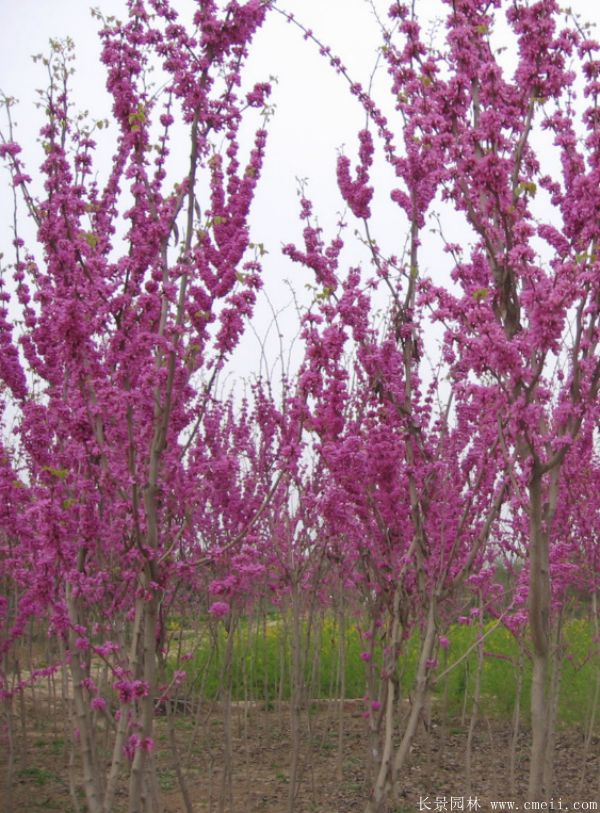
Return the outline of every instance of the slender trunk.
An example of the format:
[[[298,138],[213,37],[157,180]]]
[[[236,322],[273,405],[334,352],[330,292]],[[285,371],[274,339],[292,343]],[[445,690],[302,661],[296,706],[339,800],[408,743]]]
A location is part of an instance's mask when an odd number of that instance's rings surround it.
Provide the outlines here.
[[[522,639],[519,637],[519,654],[516,666],[515,704],[513,713],[511,742],[509,760],[509,786],[511,794],[515,795],[516,789],[516,767],[518,740],[520,729],[521,703],[523,687],[524,663],[524,647]]]
[[[544,764],[543,782],[544,790],[548,795],[552,795],[552,786],[554,775],[554,745],[560,690],[560,683],[562,671],[562,652],[561,647],[562,625],[562,612],[556,621],[555,639],[551,655],[551,674],[549,692],[549,711],[547,721],[546,746]]]
[[[27,670],[30,676],[34,675],[35,667],[33,652],[33,646],[35,635],[35,623],[32,618],[29,623],[27,657]],[[32,679],[29,683],[29,687],[31,696],[31,701],[30,712],[33,720],[37,727],[38,719],[39,721],[38,713],[40,709],[40,705],[37,699],[36,690],[36,681]]]
[[[114,803],[127,733],[129,710],[127,705],[122,703],[114,741],[112,757],[108,775],[104,800],[103,813],[113,813]],[[136,603],[136,609],[132,632],[132,639],[130,644],[129,663],[132,674],[136,674],[139,657],[139,649],[144,607],[142,599],[138,599]]]
[[[281,633],[278,638],[279,646],[279,661],[277,693],[277,697],[278,713],[280,730],[283,730],[284,724],[283,720],[284,716],[285,683],[288,670],[287,654],[288,642],[288,634],[287,619],[282,615],[280,631]]]
[[[338,629],[339,639],[338,668],[339,674],[337,737],[337,777],[340,784],[343,780],[344,731],[344,706],[346,694],[346,623],[343,586],[340,583],[340,596]]]
[[[254,697],[256,646],[256,640],[253,634],[253,618],[248,620],[247,629],[247,638],[246,645],[247,656],[242,658],[242,678],[243,696],[242,721],[244,764],[245,782],[250,781],[250,755],[249,721],[251,701]],[[252,645],[254,637],[254,646]]]
[[[382,721],[381,716],[370,713],[368,719],[369,736],[367,746],[366,764],[368,768],[365,778],[365,788],[369,792],[373,789],[377,776],[377,769],[380,763],[380,729]],[[372,608],[370,620],[370,637],[369,659],[366,663],[366,674],[365,678],[366,694],[368,698],[379,698],[381,685],[381,680],[376,673],[374,658],[378,611]]]
[[[203,667],[200,679],[200,683],[197,694],[197,699],[195,705],[193,730],[188,743],[184,763],[189,767],[194,756],[194,750],[200,730],[201,726],[210,715],[214,702],[214,698],[211,704],[207,715],[204,715],[204,711],[203,702],[206,697],[206,683],[210,667],[215,656],[215,647],[211,646],[206,663]],[[195,630],[195,636],[199,636],[199,631]]]
[[[28,761],[28,755],[30,751],[27,724],[27,718],[24,688],[18,689],[19,707],[19,713],[21,733],[21,739],[20,756],[23,767],[27,767]],[[15,660],[15,670],[17,683],[20,687],[22,684],[22,675],[18,656]]]
[[[392,760],[388,757],[386,774],[380,771],[371,801],[367,804],[366,813],[386,813],[391,809],[392,797],[397,806],[400,797],[399,776],[404,766],[420,721],[426,706],[429,689],[429,675],[433,653],[435,648],[436,618],[436,598],[431,595],[425,629],[422,641],[414,688],[411,699],[411,707],[406,722],[402,738]],[[387,697],[386,716],[393,715],[396,686],[388,687],[392,692],[392,703]],[[382,767],[386,756],[386,744],[384,744]],[[386,722],[386,727],[391,723]]]
[[[464,728],[466,724],[466,718],[467,712],[470,677],[470,671],[469,660],[465,660],[463,672],[464,678],[461,713],[460,724],[461,728]]]
[[[86,676],[81,664],[81,655],[76,644],[76,636],[74,631],[80,623],[76,599],[72,593],[72,588],[68,584],[66,592],[67,604],[71,626],[69,631],[70,663],[70,668],[73,681],[73,694],[80,749],[83,766],[83,784],[89,813],[102,813],[102,785],[99,768],[91,710],[84,684],[84,680]]]
[[[69,792],[74,813],[81,813],[81,806],[78,795],[78,787],[76,765],[75,740],[73,734],[76,727],[73,715],[73,705],[69,695],[68,674],[64,644],[63,640],[59,637],[58,639],[60,658],[63,665],[61,669],[61,691],[63,727],[63,732],[66,749],[67,742],[69,748],[67,768],[69,784]]]
[[[263,684],[262,691],[266,710],[268,709],[271,701],[271,690],[269,684],[269,671],[268,667],[269,653],[268,630],[268,621],[266,612],[264,612],[262,620],[262,646],[263,656],[262,660],[263,666]]]
[[[311,700],[318,699],[321,695],[320,682],[321,660],[322,624],[319,616],[314,625],[314,633],[308,632],[305,642],[305,659],[307,676],[306,697]],[[310,614],[314,613],[311,606]],[[310,665],[310,677],[309,674],[309,663]]]
[[[432,658],[435,649],[436,621],[436,597],[431,595],[425,633],[417,671],[415,689],[411,709],[403,736],[394,758],[392,778],[392,784],[394,791],[394,796],[397,800],[399,793],[399,775],[404,766],[420,720],[427,703],[430,684],[429,678]]]
[[[290,770],[287,809],[288,813],[293,813],[299,780],[300,747],[303,667],[302,658],[302,637],[299,587],[295,581],[292,588],[292,664],[290,710],[290,730],[291,738],[290,761]]]
[[[440,729],[440,737],[442,748],[445,748],[448,738],[448,725],[450,716],[449,711],[449,679],[447,674],[444,679],[442,698],[442,717]],[[448,666],[448,648],[446,647],[443,651],[443,658],[442,671],[445,672]]]
[[[306,622],[302,662],[307,673],[312,650],[312,665],[309,682],[302,680],[301,685],[300,709],[306,711],[307,746],[303,768],[308,768],[310,776],[312,803],[315,808],[317,804],[317,789],[314,770],[314,764],[316,760],[314,753],[314,743],[315,739],[312,724],[313,699],[320,695],[321,650],[323,637],[323,615],[319,612],[315,617],[316,609],[316,593],[312,593],[308,604]],[[302,776],[299,772],[297,785],[302,783]]]
[[[6,813],[13,813],[13,788],[14,766],[14,749],[13,726],[12,697],[5,697],[4,702],[5,716],[6,722],[5,726],[7,745],[6,763],[5,784],[5,790],[4,794]]]
[[[540,800],[543,792],[543,773],[545,753],[545,744],[547,701],[547,687],[548,665],[546,655],[534,652],[532,659],[533,664],[531,698],[532,737],[531,756],[528,793],[530,800]]]
[[[156,632],[158,616],[158,598],[153,594],[144,601],[143,610],[142,667],[143,678],[147,688],[147,695],[140,700],[140,733],[141,741],[135,751],[131,768],[129,787],[129,813],[144,813],[142,805],[142,797],[148,764],[148,756],[151,749],[154,717],[154,705],[156,690]]]
[[[76,778],[77,774],[76,767],[76,759],[75,750],[72,746],[69,752],[68,761],[69,793],[74,813],[81,813],[81,806],[77,790],[77,783]]]
[[[468,793],[471,794],[472,788],[472,766],[473,740],[479,714],[479,710],[481,697],[481,679],[482,675],[484,658],[483,629],[481,601],[480,602],[480,612],[479,639],[477,649],[477,668],[475,676],[475,681],[474,692],[470,723],[467,737],[466,758],[466,788]]]
[[[233,809],[233,788],[232,784],[233,762],[232,731],[231,727],[232,697],[232,659],[235,627],[232,622],[229,628],[223,668],[223,675],[222,684],[223,688],[222,697],[223,711],[224,745],[223,770],[218,809],[218,813],[224,813],[226,797],[230,804],[230,809]]]
[[[532,738],[528,794],[530,800],[541,800],[544,790],[543,784],[546,749],[547,722],[549,713],[548,692],[550,593],[549,544],[547,529],[544,528],[542,502],[542,475],[534,471],[529,486],[530,573],[529,594],[530,625],[533,651],[532,657],[533,669],[531,696],[531,716]]]
[[[385,809],[381,806],[386,804],[391,782],[393,747],[393,738],[396,726],[396,699],[398,683],[397,666],[398,647],[402,630],[400,620],[400,590],[397,586],[394,595],[392,613],[391,633],[384,664],[384,671],[387,676],[385,697],[384,734],[380,763],[373,791],[374,810]]]
[[[193,813],[193,806],[185,778],[181,766],[179,751],[177,744],[171,704],[167,698],[166,704],[166,708],[169,742],[173,761],[173,765],[178,781],[185,807],[187,813]]]

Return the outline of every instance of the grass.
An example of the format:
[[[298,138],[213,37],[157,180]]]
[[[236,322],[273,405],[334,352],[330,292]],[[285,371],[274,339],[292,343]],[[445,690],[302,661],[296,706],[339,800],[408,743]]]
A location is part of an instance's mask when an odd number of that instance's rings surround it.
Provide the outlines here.
[[[231,689],[233,700],[261,700],[267,705],[290,698],[291,651],[289,622],[284,615],[260,622],[244,620],[238,624],[232,648]],[[584,724],[589,715],[599,664],[594,652],[593,632],[587,620],[573,618],[564,624],[559,720],[567,724]],[[490,621],[485,627],[484,658],[481,680],[481,711],[490,716],[509,717],[515,708],[519,645],[509,630]],[[478,626],[455,624],[446,632],[450,647],[438,651],[438,675],[454,662],[461,661],[434,688],[438,701],[451,716],[459,716],[465,703],[468,711],[473,694],[477,664]],[[304,680],[308,697],[316,700],[339,697],[340,673],[340,632],[333,619],[326,616],[309,633],[304,627]],[[169,670],[182,669],[189,675],[185,687],[201,690],[207,700],[218,699],[226,682],[223,668],[227,643],[227,632],[220,624],[210,637],[203,638],[196,647],[192,660],[178,664],[171,658]],[[346,658],[346,698],[356,698],[365,695],[367,667],[359,655],[367,648],[355,625],[348,625],[345,642]],[[419,650],[419,636],[415,633],[406,642],[400,660],[401,687],[405,697],[410,691],[414,680]],[[521,714],[528,716],[531,682],[531,663],[525,653],[521,695]],[[376,652],[375,662],[382,655]]]
[[[161,790],[168,792],[174,790],[177,784],[176,773],[172,770],[162,770],[158,772],[158,779]]]
[[[50,781],[60,779],[54,772],[44,768],[34,767],[27,767],[19,771],[19,778],[38,787],[43,787]]]
[[[59,754],[64,751],[65,746],[64,737],[56,737],[56,738],[49,740],[44,739],[36,740],[34,744],[36,748],[44,749],[53,754]]]

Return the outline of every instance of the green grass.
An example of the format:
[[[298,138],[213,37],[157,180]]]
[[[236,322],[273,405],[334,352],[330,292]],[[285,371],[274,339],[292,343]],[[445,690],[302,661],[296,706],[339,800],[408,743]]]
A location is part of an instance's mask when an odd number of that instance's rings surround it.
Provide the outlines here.
[[[40,787],[44,786],[50,781],[58,778],[54,772],[44,768],[32,767],[24,768],[19,772],[19,777],[23,780]]]
[[[161,790],[168,792],[174,790],[176,786],[177,782],[176,775],[174,771],[170,770],[160,770],[158,773],[158,779]]]
[[[37,748],[43,749],[53,754],[59,754],[64,751],[65,745],[64,737],[57,737],[51,740],[45,739],[36,740],[33,745]]]
[[[289,621],[284,617],[271,617],[266,624],[243,620],[236,629],[232,651],[231,686],[232,698],[263,701],[268,708],[280,698],[287,700],[290,696],[291,653]],[[563,652],[559,720],[567,724],[584,724],[588,718],[598,670],[598,657],[593,652],[593,634],[589,621],[582,619],[572,619],[565,623],[563,633]],[[485,627],[484,660],[481,681],[481,708],[486,715],[507,718],[513,713],[516,696],[519,647],[513,635],[505,628],[490,621]],[[438,651],[438,674],[462,658],[471,646],[473,650],[435,686],[437,704],[451,716],[459,716],[466,700],[466,709],[470,710],[475,684],[478,628],[474,625],[455,624],[446,633],[450,643],[447,650]],[[307,629],[303,629],[305,649],[304,678],[308,696],[315,699],[337,698],[339,686],[339,630],[333,620],[327,617],[312,629],[310,644],[306,645]],[[168,670],[183,669],[189,674],[185,687],[202,688],[204,697],[209,700],[218,699],[225,682],[223,667],[228,635],[220,624],[211,637],[203,638],[196,647],[193,660],[178,665],[171,659]],[[354,624],[346,629],[346,698],[361,697],[365,694],[367,668],[359,654],[367,648]],[[410,691],[415,677],[420,641],[416,632],[406,641],[399,663],[402,690],[405,697]],[[529,713],[531,681],[531,664],[526,654],[521,694],[521,711],[525,719]],[[380,661],[381,653],[376,651],[375,662]]]
[[[481,706],[484,713],[494,716],[506,717],[513,713],[516,698],[517,684],[517,669],[519,650],[516,640],[506,628],[499,626],[489,632],[493,624],[488,624],[485,629],[488,634],[484,641],[484,656],[481,680]],[[448,706],[449,713],[458,714],[462,710],[466,691],[468,700],[474,696],[478,653],[476,643],[480,631],[475,627],[464,625],[453,625],[448,634],[450,645],[446,654],[441,658],[440,672],[461,659],[469,648],[474,647],[470,655],[460,662],[437,686],[437,694]],[[521,708],[526,714],[529,709],[529,698],[531,683],[531,671],[527,662],[523,678],[521,697]]]

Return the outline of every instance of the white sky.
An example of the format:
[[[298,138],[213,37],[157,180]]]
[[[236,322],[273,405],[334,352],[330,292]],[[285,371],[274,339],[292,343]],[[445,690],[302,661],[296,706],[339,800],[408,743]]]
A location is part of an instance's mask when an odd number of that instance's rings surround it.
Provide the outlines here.
[[[353,163],[356,153],[356,132],[364,123],[364,114],[342,79],[336,76],[311,44],[303,41],[299,32],[273,13],[257,36],[249,64],[250,76],[255,82],[276,74],[278,80],[273,97],[277,112],[271,121],[266,163],[253,214],[254,241],[263,242],[270,252],[266,259],[266,287],[277,308],[290,301],[289,289],[282,282],[289,277],[300,297],[307,297],[304,287],[310,279],[280,255],[280,244],[301,241],[296,190],[298,177],[309,178],[309,196],[314,199],[321,222],[330,235],[342,203],[335,181],[336,150],[345,143]],[[42,66],[30,60],[33,53],[47,52],[47,38],[71,36],[76,43],[77,71],[74,81],[77,103],[92,110],[95,118],[109,115],[109,102],[103,90],[104,78],[98,59],[97,21],[92,19],[87,0],[0,0],[0,90],[21,100],[14,116],[19,123],[16,139],[23,143],[31,174],[42,159],[36,151],[35,136],[41,120],[35,108],[35,89],[46,85]],[[281,0],[280,6],[292,11],[343,59],[354,79],[367,86],[379,42],[377,27],[367,0]],[[401,254],[406,227],[397,208],[386,203],[394,181],[388,174],[378,176],[377,239]],[[3,215],[0,231],[0,249],[10,256],[10,234],[6,228],[10,213],[10,200],[5,197],[5,175],[0,182],[0,203]],[[245,340],[238,363],[241,371],[256,369],[258,343],[251,336]],[[600,4],[574,0],[569,5],[589,20],[600,22]],[[124,15],[125,0],[96,0],[95,5],[106,14]],[[417,10],[425,19],[432,19],[439,8],[438,0],[416,0]],[[264,301],[256,312],[256,330],[263,336],[270,321],[269,309]],[[296,331],[296,318],[292,308],[281,319],[287,323],[285,344]],[[378,97],[385,100],[386,77],[383,69],[378,76]],[[388,0],[376,0],[385,17]],[[175,6],[189,8],[191,0],[180,0]]]

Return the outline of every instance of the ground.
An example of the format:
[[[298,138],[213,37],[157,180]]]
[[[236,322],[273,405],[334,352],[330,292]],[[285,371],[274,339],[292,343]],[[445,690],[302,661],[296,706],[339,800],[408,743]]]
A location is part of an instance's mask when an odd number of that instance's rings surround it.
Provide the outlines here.
[[[287,705],[280,703],[266,709],[263,704],[237,704],[232,708],[232,754],[233,776],[230,788],[223,781],[224,752],[222,715],[219,709],[202,709],[194,738],[195,718],[189,713],[178,713],[175,718],[180,763],[185,773],[195,813],[219,813],[219,797],[223,794],[222,813],[286,813],[288,800],[290,743]],[[511,790],[509,777],[511,726],[507,721],[483,718],[478,723],[473,744],[472,777],[469,788],[465,774],[467,731],[460,721],[445,725],[434,718],[429,731],[420,730],[403,777],[403,798],[398,812],[428,810],[450,811],[477,799],[476,809],[491,810],[490,801],[513,799],[523,810],[528,762],[529,739],[525,730],[519,738],[515,787]],[[361,701],[348,701],[344,707],[344,746],[340,781],[338,749],[338,707],[336,703],[317,703],[303,716],[301,780],[295,807],[296,813],[350,813],[363,810],[368,794],[365,770],[367,751],[366,725]],[[32,813],[39,810],[73,812],[68,786],[68,754],[60,722],[39,714],[27,734],[27,753],[21,753],[15,763],[12,813]],[[600,737],[592,742],[584,769],[583,735],[572,728],[557,733],[554,793],[555,808],[571,806],[574,800],[589,803],[600,801]],[[185,813],[169,748],[166,719],[158,719],[156,756],[165,806],[168,813]],[[9,811],[9,800],[0,796],[0,811]],[[114,813],[120,810],[125,797],[123,788]]]

